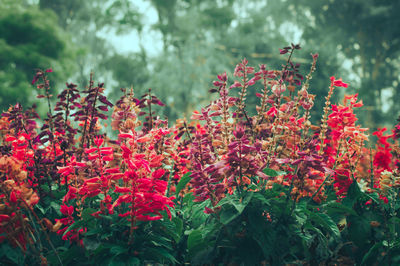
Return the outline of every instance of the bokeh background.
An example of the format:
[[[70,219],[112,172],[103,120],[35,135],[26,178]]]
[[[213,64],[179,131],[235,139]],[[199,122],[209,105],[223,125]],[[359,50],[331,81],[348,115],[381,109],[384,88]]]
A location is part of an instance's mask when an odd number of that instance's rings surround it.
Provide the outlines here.
[[[52,68],[51,78],[54,94],[64,88],[66,81],[75,83],[83,89],[88,82],[90,71],[94,72],[96,81],[106,83],[107,93],[112,100],[120,97],[120,88],[133,88],[136,95],[140,97],[149,87],[168,105],[161,111],[171,121],[185,116],[189,117],[192,111],[206,105],[212,97],[208,92],[217,74],[227,71],[231,75],[235,66],[245,56],[254,67],[263,62],[270,69],[280,69],[288,55],[279,55],[279,49],[292,43],[299,43],[302,48],[294,55],[294,62],[300,63],[303,74],[308,72],[311,61],[310,53],[319,53],[319,60],[311,84],[310,91],[318,96],[312,116],[315,122],[320,119],[324,98],[328,90],[330,76],[341,77],[351,85],[348,89],[335,92],[335,101],[339,101],[345,94],[358,93],[365,106],[358,115],[365,127],[373,128],[385,126],[392,127],[400,113],[400,15],[400,1],[396,0],[183,0],[0,0],[0,111],[19,101],[25,108],[36,103],[37,89],[30,83],[37,68],[43,69]],[[248,105],[256,100],[250,96]],[[46,109],[39,104],[39,111]]]

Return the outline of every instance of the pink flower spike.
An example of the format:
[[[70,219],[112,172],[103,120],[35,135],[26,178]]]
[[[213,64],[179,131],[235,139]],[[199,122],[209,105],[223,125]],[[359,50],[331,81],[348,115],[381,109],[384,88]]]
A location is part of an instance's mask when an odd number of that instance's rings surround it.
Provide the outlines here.
[[[47,69],[45,71],[46,73],[50,73],[53,72],[52,68]]]

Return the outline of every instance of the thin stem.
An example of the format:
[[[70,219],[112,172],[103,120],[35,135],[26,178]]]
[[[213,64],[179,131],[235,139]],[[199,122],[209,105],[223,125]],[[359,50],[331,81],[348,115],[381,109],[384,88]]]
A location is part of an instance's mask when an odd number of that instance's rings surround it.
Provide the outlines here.
[[[92,108],[92,112],[91,114],[89,127],[88,138],[87,145],[90,146],[90,142],[91,138],[90,138],[94,124],[94,116],[96,109],[96,103],[100,88],[98,87],[97,87],[93,104]]]
[[[152,114],[151,103],[152,99],[151,94],[151,88],[149,88],[149,92],[148,94],[149,100],[148,100],[149,116],[149,132],[152,129],[153,125]]]
[[[64,265],[63,264],[60,258],[58,253],[55,248],[51,240],[50,239],[49,235],[47,234],[46,229],[42,223],[40,219],[33,210],[31,206],[28,204],[27,203],[24,199],[20,198],[21,200],[27,208],[32,214],[36,220],[39,225],[40,225],[43,232],[44,233],[47,240],[50,245],[56,256],[59,261],[60,265]]]
[[[372,190],[374,187],[374,175],[373,162],[372,149],[370,146],[370,173],[371,171],[370,184]]]

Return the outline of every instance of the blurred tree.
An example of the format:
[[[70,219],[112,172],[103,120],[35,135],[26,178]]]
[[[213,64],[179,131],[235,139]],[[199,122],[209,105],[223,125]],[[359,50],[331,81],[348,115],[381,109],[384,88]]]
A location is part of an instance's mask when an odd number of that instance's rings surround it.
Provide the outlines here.
[[[115,53],[108,58],[103,61],[101,67],[106,68],[112,66],[113,77],[123,87],[131,87],[138,88],[142,91],[143,89],[143,85],[149,78],[149,72],[147,68],[147,58],[146,54],[143,50],[141,53],[130,53],[126,55]]]
[[[163,34],[164,51],[155,64],[155,70],[148,83],[155,88],[156,93],[161,92],[161,98],[166,97],[172,109],[166,108],[166,113],[172,119],[180,116],[183,109],[188,117],[191,112],[210,100],[210,96],[207,92],[217,74],[227,70],[231,77],[235,65],[245,57],[249,59],[251,65],[256,66],[262,63],[266,63],[270,69],[280,69],[282,64],[286,61],[286,56],[280,56],[278,48],[290,44],[290,37],[284,34],[279,26],[281,21],[285,21],[285,16],[289,14],[283,5],[276,5],[273,14],[270,9],[272,4],[267,6],[265,1],[245,1],[239,0],[221,1],[171,0],[169,6],[165,1],[150,0],[158,12],[159,20],[155,27]],[[312,61],[311,56],[305,57],[304,54],[298,54],[295,60],[306,64]],[[249,92],[248,97],[248,104],[254,107],[257,100],[254,93]],[[173,27],[168,27],[168,23],[172,23]],[[304,69],[308,72],[308,64]]]
[[[77,0],[39,0],[39,6],[43,9],[50,9],[57,13],[59,20],[59,25],[72,35],[72,41],[80,47],[77,63],[79,67],[79,73],[78,77],[80,85],[85,86],[90,72],[94,70],[96,80],[100,80],[107,83],[108,85],[112,84],[117,87],[141,86],[146,79],[147,75],[147,63],[143,54],[135,54],[123,55],[118,52],[118,47],[114,47],[107,38],[107,34],[114,35],[126,34],[132,31],[137,31],[140,36],[142,30],[141,15],[137,10],[136,6],[130,0],[116,0],[112,1],[104,0],[87,0],[83,1]],[[142,65],[141,71],[137,71],[139,61]],[[135,84],[127,83],[125,82],[135,82]]]
[[[210,100],[210,96],[207,92],[211,85],[212,81],[218,73],[232,69],[232,64],[236,63],[232,58],[230,53],[220,49],[217,42],[228,29],[234,15],[232,1],[217,1],[207,0],[203,1],[189,0],[170,0],[166,1],[150,0],[158,13],[158,23],[153,27],[162,33],[164,51],[152,63],[154,69],[147,84],[148,87],[152,87],[154,92],[167,103],[164,114],[171,120],[184,116],[189,117],[191,112]]]
[[[158,21],[152,28],[161,35],[164,49],[162,53],[152,59],[147,56],[144,48],[138,53],[122,54],[108,40],[108,33],[112,36],[136,31],[140,38],[143,33],[143,15],[137,11],[136,2],[131,0],[38,0],[41,10],[52,9],[59,17],[49,16],[45,19],[58,20],[60,26],[70,34],[65,39],[71,38],[80,48],[77,59],[80,83],[84,85],[90,71],[94,69],[97,78],[116,87],[134,87],[139,96],[148,86],[170,105],[164,111],[172,119],[181,116],[182,112],[189,113],[210,99],[206,92],[218,72],[232,71],[235,64],[244,57],[248,58],[251,65],[256,66],[261,63],[266,63],[269,69],[279,69],[287,58],[278,54],[278,49],[292,42],[299,41],[303,49],[295,55],[294,61],[301,63],[303,73],[308,72],[311,52],[320,54],[317,70],[311,84],[311,92],[320,96],[316,102],[316,112],[320,111],[328,88],[329,76],[334,75],[352,83],[353,88],[359,86],[360,90],[348,89],[340,94],[358,92],[370,111],[362,114],[369,123],[386,121],[397,115],[400,109],[395,103],[400,100],[399,79],[400,18],[396,14],[400,2],[387,0],[357,0],[353,1],[337,0],[324,1],[310,0],[289,1],[275,0],[143,0],[151,4],[157,13]],[[382,113],[384,93],[391,94],[391,108],[386,115]],[[0,50],[3,54],[10,55],[9,49],[15,48],[1,37]],[[28,5],[25,0],[17,0],[14,5],[15,12],[19,12]],[[15,66],[2,58],[0,62],[2,69],[11,69]],[[4,85],[12,79],[4,78],[4,70],[0,76]],[[256,99],[248,97],[249,105],[254,105]],[[32,70],[32,65],[19,63],[19,70],[23,65]],[[46,58],[53,59],[57,54],[46,54]],[[5,18],[7,12],[2,12],[1,18]],[[316,122],[320,117],[314,116]],[[53,51],[49,48],[46,53]],[[10,3],[14,1],[2,0]],[[33,58],[34,53],[28,55]]]
[[[361,89],[357,91],[369,111],[362,115],[369,127],[379,126],[386,122],[393,124],[394,116],[400,115],[400,107],[396,104],[400,99],[399,81],[400,45],[400,18],[397,13],[400,8],[400,1],[382,0],[356,0],[352,1],[340,0],[323,1],[313,0],[295,1],[296,7],[302,13],[309,12],[308,20],[303,20],[304,40],[313,40],[314,47],[319,47],[327,53],[329,52],[338,58],[349,59],[352,71],[339,73],[344,77],[354,80]],[[388,98],[384,103],[382,94],[386,89],[391,95],[391,104]],[[382,112],[384,105],[390,105],[390,110],[386,115]],[[325,46],[327,39],[331,42],[330,46]]]
[[[70,73],[71,68],[70,59],[73,58],[73,53],[62,35],[62,31],[57,25],[57,17],[52,11],[42,11],[35,7],[21,0],[3,0],[2,5],[0,5],[0,110],[6,110],[12,104],[19,102],[25,106],[34,102],[36,93],[31,81],[35,73],[35,69],[39,68],[43,69],[52,68],[57,71],[52,76],[53,80],[65,79]]]
[[[306,73],[309,68],[310,56],[311,52],[320,54],[317,70],[311,84],[311,92],[318,95],[314,110],[315,115],[321,111],[328,88],[329,77],[334,75],[352,83],[352,88],[360,87],[360,90],[351,89],[335,92],[336,100],[345,93],[359,93],[369,111],[360,114],[363,121],[371,128],[377,123],[393,120],[393,115],[398,115],[400,108],[395,103],[400,100],[399,79],[400,18],[396,13],[400,6],[400,1],[357,0],[353,1],[340,0],[322,1],[313,0],[291,1],[272,0],[268,1],[254,0],[219,1],[173,0],[164,1],[156,0],[149,0],[158,12],[159,22],[154,26],[163,34],[164,52],[160,57],[163,63],[158,65],[157,75],[152,76],[149,84],[163,84],[160,90],[173,91],[178,95],[186,95],[185,97],[177,96],[178,102],[184,99],[191,108],[195,108],[200,99],[195,94],[204,95],[207,88],[198,86],[213,79],[213,75],[226,69],[231,70],[234,64],[243,57],[247,57],[252,65],[266,62],[269,68],[279,68],[286,58],[277,54],[277,49],[297,39],[303,48],[295,57],[294,61],[302,64],[302,71]],[[205,66],[214,58],[218,58],[216,65],[207,67],[202,71],[212,71],[196,76],[198,65],[189,63],[198,58],[204,58]],[[392,101],[385,101],[386,105],[390,104],[390,112],[385,115],[382,111],[382,91],[392,93]],[[153,82],[164,77],[166,82]],[[201,78],[212,75],[206,82]],[[255,99],[249,97],[249,105]],[[314,121],[318,121],[319,117],[314,116]]]

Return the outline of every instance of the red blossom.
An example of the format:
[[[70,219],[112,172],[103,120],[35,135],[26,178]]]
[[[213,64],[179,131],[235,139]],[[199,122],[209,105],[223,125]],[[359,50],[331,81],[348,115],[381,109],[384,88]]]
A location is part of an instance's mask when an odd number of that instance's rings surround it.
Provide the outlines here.
[[[347,88],[348,86],[348,84],[343,82],[342,81],[341,77],[340,79],[335,79],[335,78],[333,75],[330,79],[332,84],[334,85],[332,86],[341,87]]]

